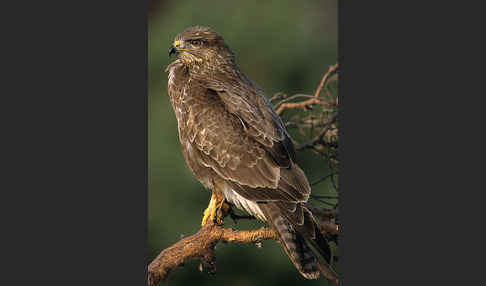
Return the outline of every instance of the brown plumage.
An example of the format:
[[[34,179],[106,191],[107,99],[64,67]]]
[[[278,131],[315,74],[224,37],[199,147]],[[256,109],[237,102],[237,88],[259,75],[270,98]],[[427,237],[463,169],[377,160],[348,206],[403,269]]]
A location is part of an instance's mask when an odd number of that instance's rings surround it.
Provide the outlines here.
[[[329,263],[330,251],[327,242],[320,233],[311,212],[302,204],[307,201],[311,190],[306,176],[295,162],[295,150],[284,125],[259,87],[241,72],[235,62],[234,55],[219,34],[207,27],[195,26],[187,29],[175,37],[175,41],[168,54],[178,53],[178,59],[167,67],[169,96],[178,121],[179,137],[186,162],[199,181],[213,192],[217,207],[221,207],[220,198],[264,221],[277,231],[284,249],[298,270],[305,278],[312,279],[319,277],[318,258],[308,245],[312,245]],[[210,204],[208,212],[214,211]]]

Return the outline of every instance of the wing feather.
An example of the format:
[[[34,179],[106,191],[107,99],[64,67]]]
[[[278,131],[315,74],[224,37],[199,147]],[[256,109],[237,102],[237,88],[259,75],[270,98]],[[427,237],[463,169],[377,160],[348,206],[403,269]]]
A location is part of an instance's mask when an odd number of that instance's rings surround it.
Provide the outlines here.
[[[187,111],[187,121],[185,125],[185,131],[186,137],[196,150],[196,157],[200,164],[211,169],[225,179],[254,188],[265,188],[276,189],[280,178],[280,168],[268,155],[264,147],[243,131],[243,127],[237,118],[228,112],[218,96],[213,94],[197,84],[189,84],[187,92],[190,96],[185,99],[185,104]]]
[[[302,170],[294,163],[295,151],[292,143],[280,119],[275,113],[269,102],[259,90],[252,87],[247,89],[249,93],[239,96],[223,89],[215,90],[200,81],[194,80],[187,85],[189,95],[184,103],[188,108],[187,137],[194,144],[198,152],[197,156],[200,164],[211,169],[223,178],[231,182],[235,191],[247,199],[260,202],[271,201],[281,201],[300,202],[307,201],[310,191],[310,187]]]
[[[295,161],[295,149],[285,128],[281,120],[276,114],[267,98],[260,91],[253,91],[253,96],[241,96],[232,92],[231,90],[221,90],[217,92],[229,112],[237,116],[242,123],[245,132],[256,141],[263,145],[267,151],[279,166],[284,167],[289,167],[291,161]]]
[[[245,133],[264,146],[266,150],[277,164],[282,167],[289,167],[291,162],[296,162],[295,150],[293,145],[283,123],[262,91],[257,85],[237,69],[229,71],[214,73],[212,78],[197,76],[193,78],[210,93],[218,95],[225,107],[227,111],[237,117],[244,128]]]

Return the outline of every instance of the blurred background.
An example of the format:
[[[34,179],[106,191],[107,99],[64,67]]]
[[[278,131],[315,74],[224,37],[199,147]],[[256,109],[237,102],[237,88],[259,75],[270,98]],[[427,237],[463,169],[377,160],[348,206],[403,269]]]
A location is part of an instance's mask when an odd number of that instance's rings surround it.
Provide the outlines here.
[[[209,26],[221,34],[236,56],[236,60],[240,68],[263,89],[269,98],[279,91],[290,95],[298,93],[313,94],[328,67],[337,62],[337,1],[316,0],[296,1],[289,0],[269,1],[149,1],[148,45],[149,69],[149,116],[148,120],[149,142],[148,264],[164,249],[181,238],[195,233],[199,230],[203,212],[209,203],[210,193],[192,175],[185,163],[178,138],[176,119],[167,95],[167,75],[163,69],[176,58],[168,58],[168,49],[176,35],[189,26],[198,25]],[[214,276],[198,270],[198,261],[187,263],[185,267],[171,272],[168,279],[169,285],[231,285],[235,286],[258,285],[272,286],[281,285],[329,285],[325,279],[306,280],[299,274],[282,249],[275,241],[264,241],[261,249],[249,244],[218,244],[216,252],[218,272]],[[312,152],[301,151],[297,155],[299,163],[311,182],[315,181],[329,173],[328,165]],[[240,229],[254,229],[263,225],[256,221],[240,221],[236,224],[228,217],[224,225]],[[313,186],[312,193],[322,195],[337,195],[328,180]]]

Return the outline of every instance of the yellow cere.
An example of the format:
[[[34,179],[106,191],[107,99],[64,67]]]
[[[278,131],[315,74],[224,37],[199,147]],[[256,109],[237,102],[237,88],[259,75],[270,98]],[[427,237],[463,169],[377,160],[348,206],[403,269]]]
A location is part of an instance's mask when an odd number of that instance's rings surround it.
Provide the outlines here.
[[[191,51],[191,49],[183,48],[181,48],[181,42],[182,41],[178,40],[174,42],[173,45],[176,48],[180,51]]]

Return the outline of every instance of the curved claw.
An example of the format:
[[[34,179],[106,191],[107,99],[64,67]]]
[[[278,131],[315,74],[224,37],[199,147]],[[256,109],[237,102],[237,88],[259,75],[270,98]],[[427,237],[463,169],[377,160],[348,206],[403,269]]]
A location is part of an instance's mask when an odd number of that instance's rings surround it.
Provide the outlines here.
[[[208,221],[209,220],[214,221],[216,214],[217,209],[216,206],[216,201],[214,195],[213,195],[208,206],[204,212],[204,215],[201,224],[202,227],[206,225]]]
[[[210,221],[212,221],[219,225],[224,224],[224,217],[228,214],[231,207],[227,202],[226,204],[225,198],[221,196],[221,197],[216,196],[213,192],[210,202],[208,206],[204,212],[204,215],[201,224],[202,228]]]

